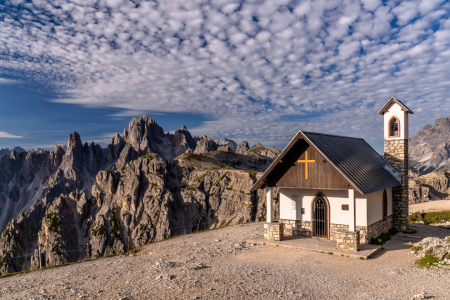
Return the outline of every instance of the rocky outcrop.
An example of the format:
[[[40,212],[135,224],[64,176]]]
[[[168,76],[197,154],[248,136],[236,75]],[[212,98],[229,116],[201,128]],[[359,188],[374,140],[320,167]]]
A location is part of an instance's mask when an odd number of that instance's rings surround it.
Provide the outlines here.
[[[11,152],[10,156],[4,155],[0,158],[0,228],[2,232],[6,225],[12,218],[17,217],[19,213],[28,211],[34,205],[43,197],[45,189],[47,188],[46,183],[51,176],[57,171],[63,159],[65,152],[61,147],[56,146],[54,151],[49,151],[37,152],[33,151],[27,152],[23,151],[19,153],[15,151]]]
[[[259,142],[258,142],[254,144],[252,148],[253,149],[265,147]]]
[[[411,253],[415,255],[419,259],[425,258],[426,256],[430,256],[435,257],[437,261],[432,265],[438,267],[450,268],[450,235],[444,239],[442,239],[435,237],[428,237],[417,243],[411,248]]]
[[[217,146],[217,150],[226,151],[235,152],[237,145],[233,140],[222,138],[222,139],[216,142]]]
[[[249,145],[247,141],[243,141],[236,147],[236,151],[235,152],[239,154],[245,154],[246,152],[250,150]]]
[[[216,142],[207,136],[206,135],[202,135],[202,136],[196,138],[196,146],[193,152],[197,154],[203,154],[208,152],[215,151],[217,150],[217,146]]]
[[[409,183],[408,187],[409,189],[408,200],[409,204],[421,203],[426,201],[433,200],[433,198],[430,193],[430,188],[419,184],[414,180],[409,179]]]
[[[280,152],[274,148],[257,147],[243,154],[235,153],[236,143],[225,139],[215,141],[205,136],[193,138],[184,126],[173,133],[164,133],[155,121],[144,116],[131,122],[128,130],[121,137],[117,132],[106,149],[94,144],[83,144],[77,132],[70,134],[66,150],[57,146],[54,151],[13,153],[0,159],[0,197],[8,196],[8,201],[29,197],[28,208],[21,204],[10,215],[10,221],[0,238],[0,272],[5,273],[38,267],[39,261],[45,266],[123,252],[147,243],[190,232],[264,219],[265,215],[263,194],[249,194],[250,189],[260,175]],[[36,254],[13,259],[8,258],[34,253],[39,247],[44,254]],[[24,193],[28,186],[38,187],[37,192]],[[13,219],[15,212],[26,212]],[[17,180],[18,176],[29,176],[24,180]]]
[[[9,223],[0,240],[0,258],[4,259],[34,252],[40,244],[42,253],[41,262],[44,266],[52,265],[117,253],[129,250],[149,242],[161,240],[172,236],[212,228],[264,219],[265,215],[263,194],[250,194],[249,190],[259,176],[256,171],[244,171],[223,163],[211,156],[192,154],[182,154],[171,163],[155,153],[149,153],[133,160],[117,171],[102,170],[97,175],[88,198],[81,190],[57,197],[52,203],[48,205],[39,226],[35,228],[25,215]],[[5,273],[38,267],[39,261],[37,255],[5,261],[0,272]],[[75,249],[80,250],[66,252]]]
[[[414,178],[409,180],[409,203],[411,204],[418,203],[431,200],[439,200],[450,199],[450,171],[436,171],[431,173]]]
[[[9,155],[14,151],[18,153],[26,151],[23,148],[19,147],[15,146],[17,147],[11,148],[13,149],[8,148],[4,148],[0,149],[0,157],[4,155]]]
[[[418,131],[410,138],[409,143],[410,167],[421,174],[428,173],[435,170],[450,170],[450,117],[438,118],[433,125],[428,124]]]

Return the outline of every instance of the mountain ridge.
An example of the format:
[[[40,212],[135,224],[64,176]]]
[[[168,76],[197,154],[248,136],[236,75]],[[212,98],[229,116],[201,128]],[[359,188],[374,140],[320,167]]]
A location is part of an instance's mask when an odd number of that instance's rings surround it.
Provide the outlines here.
[[[121,137],[117,132],[105,149],[93,143],[82,143],[79,134],[75,132],[69,135],[67,149],[57,146],[51,151],[13,153],[0,159],[0,205],[9,209],[10,220],[0,238],[0,273],[6,273],[35,267],[38,262],[38,255],[11,260],[7,258],[33,253],[39,244],[44,254],[41,258],[43,265],[52,265],[122,252],[146,243],[189,232],[251,221],[265,218],[264,201],[260,201],[263,193],[252,194],[247,193],[260,175],[280,152],[274,148],[267,148],[259,144],[251,150],[245,141],[237,145],[234,141],[225,139],[215,141],[206,136],[192,137],[185,126],[171,134],[165,132],[154,120],[144,116],[130,121],[129,131],[125,130]],[[86,249],[80,252],[63,252],[74,249]],[[27,190],[26,186],[34,186],[32,191]],[[37,203],[29,203],[30,198]]]
[[[450,170],[450,116],[438,118],[433,125],[429,124],[425,125],[422,129],[418,130],[409,140],[409,145],[410,167],[417,174],[422,175],[437,170]]]

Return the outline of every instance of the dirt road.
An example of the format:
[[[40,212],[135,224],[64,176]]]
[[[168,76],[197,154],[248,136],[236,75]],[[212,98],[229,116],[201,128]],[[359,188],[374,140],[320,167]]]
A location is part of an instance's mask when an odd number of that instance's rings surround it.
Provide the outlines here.
[[[181,237],[145,246],[134,256],[122,255],[0,279],[0,299],[228,299],[412,299],[412,296],[423,291],[435,299],[450,299],[450,271],[419,269],[412,264],[414,258],[407,253],[412,244],[427,236],[449,237],[450,230],[417,224],[411,226],[419,232],[413,235],[399,234],[386,244],[383,251],[370,260],[362,260],[308,251],[265,246],[252,246],[244,244],[247,239],[262,236],[263,223],[256,223],[229,227]]]

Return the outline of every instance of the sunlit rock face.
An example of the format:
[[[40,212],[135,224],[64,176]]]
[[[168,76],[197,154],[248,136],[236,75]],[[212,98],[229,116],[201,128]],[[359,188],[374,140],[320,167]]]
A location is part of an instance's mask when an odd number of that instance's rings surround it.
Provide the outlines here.
[[[270,165],[280,152],[274,148],[267,148],[259,144],[250,151],[247,141],[238,145],[234,141],[225,139],[215,141],[206,136],[192,137],[185,126],[173,133],[166,133],[154,120],[144,117],[132,120],[122,136],[116,133],[105,149],[95,144],[82,143],[81,138],[76,132],[69,135],[66,151],[58,145],[54,151],[13,152],[0,158],[0,198],[2,233],[0,237],[0,260],[32,253],[40,246],[42,251],[41,264],[52,265],[122,252],[150,242],[193,231],[265,219],[263,194],[251,194],[250,189],[265,169]],[[0,274],[38,267],[38,254],[17,259],[4,261],[0,268]],[[79,251],[64,252],[75,249]]]
[[[409,143],[410,166],[412,167],[414,171],[420,174],[428,173],[434,170],[450,170],[450,117],[438,118],[433,125],[428,124],[418,131],[410,138]]]

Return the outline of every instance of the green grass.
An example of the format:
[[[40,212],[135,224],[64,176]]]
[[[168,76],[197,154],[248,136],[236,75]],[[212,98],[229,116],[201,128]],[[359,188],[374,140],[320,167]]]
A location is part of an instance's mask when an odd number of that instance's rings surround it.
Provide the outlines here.
[[[435,257],[431,254],[426,254],[425,257],[422,258],[417,260],[416,263],[418,265],[424,267],[430,267],[431,265],[439,262],[439,259]]]
[[[184,154],[184,159],[189,160],[208,161],[211,161],[211,159],[202,155],[194,153],[187,153],[189,154]]]
[[[257,153],[261,151],[263,151],[267,149],[266,147],[258,147],[254,149],[248,151],[248,153]]]
[[[224,172],[226,173],[222,175],[214,184],[214,186],[218,187],[217,186],[219,185],[220,181],[224,179],[224,177],[228,174],[228,170],[227,172]]]
[[[144,158],[142,159],[147,158],[147,156],[151,153],[147,153],[143,155],[139,158]]]
[[[58,231],[58,226],[59,226],[58,222],[58,218],[56,214],[57,213],[49,213],[45,216],[47,220],[50,223],[49,226],[48,230],[51,232],[53,232],[57,233]]]
[[[106,230],[103,224],[94,229],[92,231],[93,236],[95,236],[104,235],[106,231]]]
[[[119,226],[118,221],[116,216],[116,212],[113,210],[111,213],[110,217],[111,231],[112,238],[111,239],[109,246],[113,246],[116,239],[117,240],[121,240],[119,230]]]
[[[386,233],[382,233],[382,234],[375,238],[372,237],[370,240],[370,244],[380,245],[384,245],[385,243],[391,239],[391,237],[398,233],[396,229],[392,228]]]
[[[422,250],[422,246],[417,246],[419,247],[414,246],[409,249],[412,251],[421,251]]]
[[[419,213],[417,212],[410,215],[409,215],[408,219],[410,223],[414,223],[416,222],[423,221],[425,225],[437,223],[441,223],[442,220],[449,221],[450,221],[450,211],[440,211],[442,212],[437,212]]]

